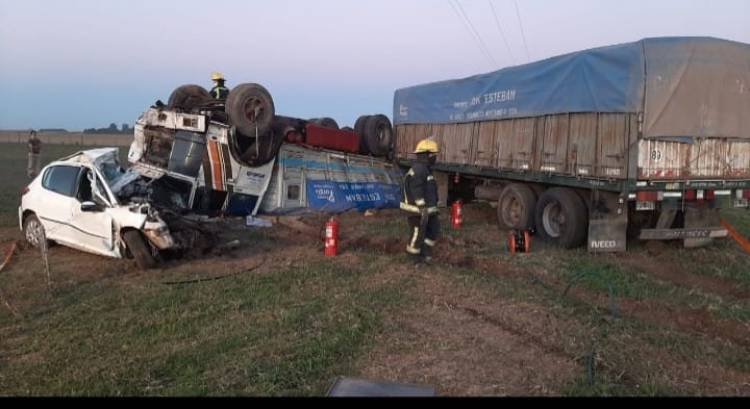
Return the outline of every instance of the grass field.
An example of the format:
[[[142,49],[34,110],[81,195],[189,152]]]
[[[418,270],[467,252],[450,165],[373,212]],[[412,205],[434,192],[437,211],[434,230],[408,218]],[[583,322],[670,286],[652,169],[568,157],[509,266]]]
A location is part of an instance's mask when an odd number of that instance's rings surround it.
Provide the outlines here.
[[[47,282],[37,250],[23,248],[0,275],[0,395],[47,396],[323,396],[334,377],[347,376],[434,386],[440,395],[694,396],[707,395],[750,395],[750,256],[728,239],[701,249],[683,249],[677,241],[658,245],[634,243],[627,253],[592,255],[583,249],[564,251],[535,242],[533,254],[511,255],[504,250],[504,233],[488,222],[495,210],[480,204],[467,206],[464,229],[451,231],[446,215],[442,215],[443,232],[434,266],[415,269],[403,253],[405,222],[397,211],[384,211],[370,218],[354,212],[342,215],[342,254],[335,258],[324,258],[319,238],[309,231],[277,224],[271,229],[250,229],[228,223],[221,241],[241,240],[240,247],[169,262],[160,268],[141,273],[130,260],[107,259],[58,246],[51,248],[51,283]],[[11,240],[19,238],[15,210],[25,175],[25,146],[1,145],[3,177],[0,181],[0,245],[5,252]],[[722,215],[745,235],[750,237],[750,212],[730,209]],[[68,154],[72,147],[45,146],[45,161]],[[301,220],[315,233],[325,218],[312,216]],[[172,281],[219,277],[226,278],[176,285]]]

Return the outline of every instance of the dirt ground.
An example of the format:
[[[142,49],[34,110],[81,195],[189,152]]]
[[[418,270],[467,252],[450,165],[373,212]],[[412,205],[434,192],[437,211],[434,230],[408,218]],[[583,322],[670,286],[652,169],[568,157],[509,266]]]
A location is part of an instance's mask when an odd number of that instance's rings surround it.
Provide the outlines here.
[[[730,274],[704,274],[688,267],[698,262],[713,263],[731,254],[734,268],[750,273],[750,257],[726,242],[691,255],[672,244],[654,249],[643,245],[623,254],[592,256],[583,251],[564,252],[535,242],[531,254],[509,255],[504,247],[505,233],[490,223],[493,209],[486,205],[467,206],[463,230],[452,230],[443,215],[443,235],[436,250],[436,260],[432,265],[415,267],[404,253],[406,234],[402,215],[396,210],[381,211],[370,217],[355,212],[340,215],[342,243],[339,257],[324,258],[321,237],[325,216],[273,218],[273,228],[253,230],[252,237],[247,238],[248,229],[234,221],[224,223],[220,244],[240,239],[240,245],[167,262],[155,271],[139,272],[131,260],[108,259],[58,246],[51,248],[55,286],[70,287],[115,276],[134,284],[157,277],[161,282],[214,278],[251,269],[258,275],[272,275],[280,266],[293,267],[319,261],[349,266],[381,260],[386,267],[367,277],[366,285],[374,289],[408,280],[414,284],[409,291],[411,301],[402,310],[385,318],[384,329],[374,336],[372,346],[356,360],[356,371],[348,375],[364,378],[435,386],[438,394],[454,396],[600,394],[750,395],[750,315],[743,315],[750,306],[750,287]],[[34,272],[1,300],[17,311],[34,311],[34,297],[23,294],[40,290],[40,263],[38,251],[22,244],[11,262],[14,271]],[[608,291],[570,281],[571,274],[587,267],[594,256],[597,268],[616,272],[627,281],[614,297],[611,284]],[[21,235],[15,228],[0,229],[3,252]],[[663,292],[636,292],[639,283],[648,283]]]

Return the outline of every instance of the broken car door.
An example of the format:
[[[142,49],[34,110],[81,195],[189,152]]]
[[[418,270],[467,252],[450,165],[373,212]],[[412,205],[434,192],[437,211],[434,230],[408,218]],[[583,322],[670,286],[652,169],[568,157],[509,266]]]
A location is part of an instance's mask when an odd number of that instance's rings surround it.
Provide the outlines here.
[[[111,256],[115,254],[113,243],[113,233],[112,216],[106,211],[112,205],[101,186],[102,182],[93,170],[84,167],[78,179],[78,186],[74,202],[69,209],[73,227],[77,233],[75,242],[70,244],[75,247],[92,252]]]

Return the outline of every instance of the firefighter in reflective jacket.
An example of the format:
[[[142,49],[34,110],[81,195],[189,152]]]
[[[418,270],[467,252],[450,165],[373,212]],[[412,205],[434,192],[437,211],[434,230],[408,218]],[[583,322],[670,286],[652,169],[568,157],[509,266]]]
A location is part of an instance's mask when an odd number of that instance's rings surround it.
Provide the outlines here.
[[[225,79],[222,73],[218,72],[213,72],[211,78],[214,83],[214,87],[211,89],[210,94],[215,99],[224,100],[228,97],[229,89],[224,85]]]
[[[432,249],[435,245],[440,231],[437,203],[438,203],[437,185],[431,170],[437,158],[438,144],[429,137],[419,142],[414,152],[418,158],[405,176],[403,184],[404,190],[400,208],[409,213],[408,220],[410,231],[409,241],[406,248],[407,252],[412,255],[417,263],[427,262],[431,260]]]

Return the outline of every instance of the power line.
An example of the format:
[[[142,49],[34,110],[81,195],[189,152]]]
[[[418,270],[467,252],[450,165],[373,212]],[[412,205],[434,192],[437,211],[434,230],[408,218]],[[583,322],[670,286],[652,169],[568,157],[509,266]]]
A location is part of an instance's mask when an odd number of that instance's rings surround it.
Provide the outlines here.
[[[458,18],[469,32],[473,38],[480,51],[488,61],[491,65],[492,63],[491,58],[482,46],[475,34],[467,24],[465,20],[464,20],[456,7],[451,0],[448,0],[448,2]]]
[[[489,49],[484,42],[481,36],[474,26],[466,13],[461,5],[459,0],[454,0],[460,11],[479,40],[480,43],[494,64],[494,67],[499,67],[499,65],[493,56]]]
[[[491,0],[488,0],[494,16],[497,27],[509,53],[514,64],[515,62],[515,58],[510,47],[506,37],[500,23],[499,18],[497,14],[493,4]]]
[[[481,38],[478,33],[474,28],[471,22],[463,11],[463,9],[458,1],[454,0],[456,2],[455,6],[451,0],[448,0],[449,3],[460,20],[461,19],[463,21],[464,25],[474,38],[475,41],[480,50],[493,68],[498,66],[497,63],[489,52]]]
[[[521,31],[521,33],[525,50],[527,59],[527,63],[530,59],[526,40],[525,36],[522,22],[519,10],[518,4],[516,0],[514,0],[515,7],[518,20]]]

